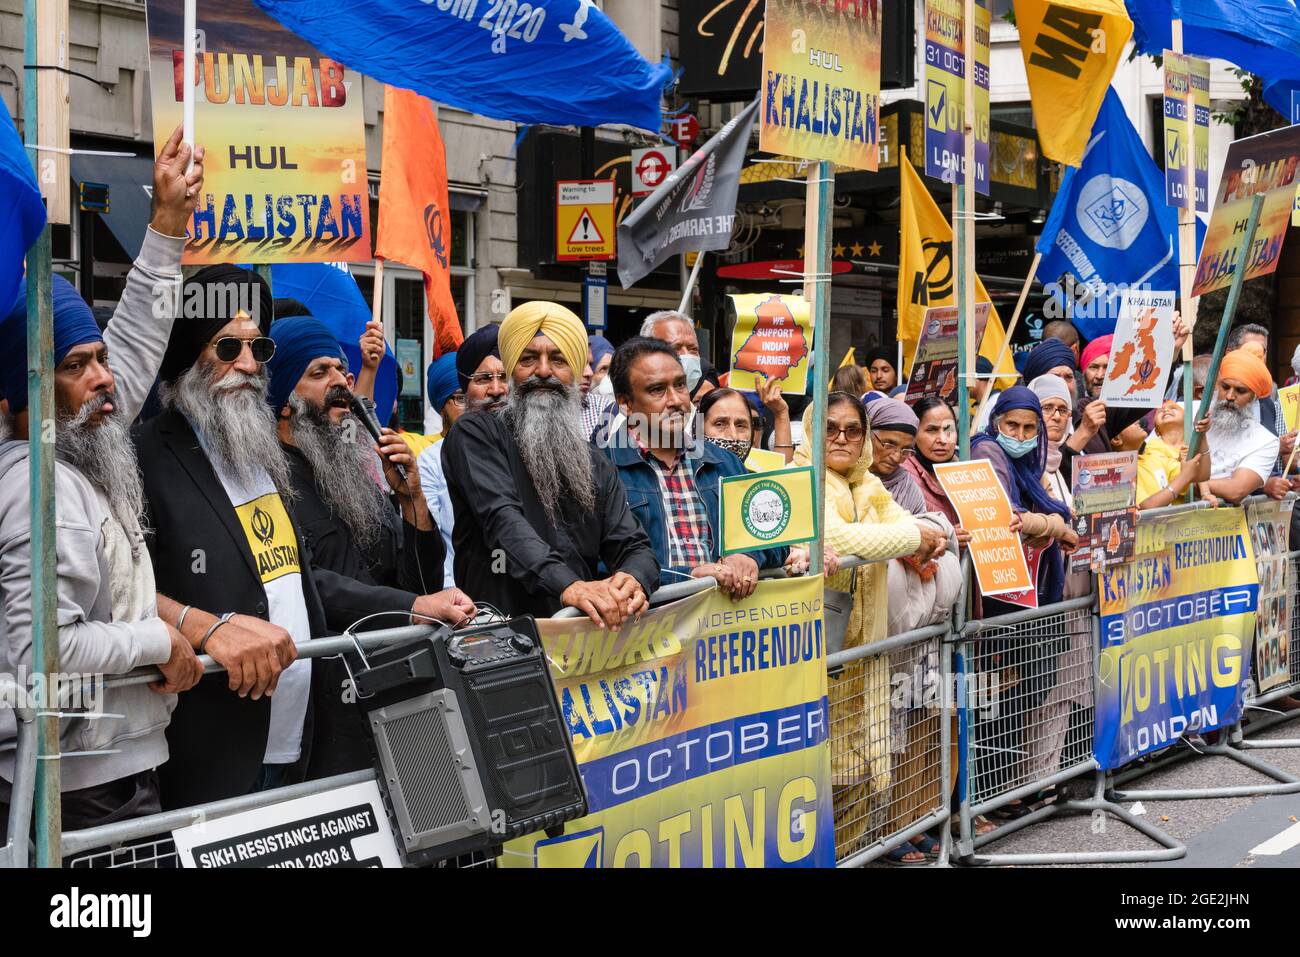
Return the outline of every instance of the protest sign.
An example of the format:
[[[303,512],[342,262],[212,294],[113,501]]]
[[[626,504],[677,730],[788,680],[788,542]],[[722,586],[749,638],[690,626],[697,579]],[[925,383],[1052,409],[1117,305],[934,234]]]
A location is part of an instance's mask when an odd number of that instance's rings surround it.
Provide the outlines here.
[[[960,525],[971,534],[970,551],[981,593],[989,597],[1032,589],[1035,583],[1030,575],[1020,536],[1009,530],[1013,512],[1010,501],[998,480],[991,462],[983,459],[964,462],[939,463],[935,465],[935,474],[958,515]]]
[[[1196,297],[1230,285],[1238,266],[1239,242],[1247,227],[1253,198],[1261,194],[1265,196],[1255,237],[1244,263],[1246,280],[1273,273],[1277,267],[1284,237],[1290,222],[1296,189],[1297,169],[1300,164],[1300,126],[1291,126],[1235,141],[1230,144],[1211,217],[1198,263],[1191,296]]]
[[[1210,112],[1209,87],[1210,61],[1165,50],[1163,55],[1164,83],[1163,113],[1164,118],[1166,205],[1189,209],[1191,201],[1187,194],[1187,163],[1194,162],[1195,208],[1197,212],[1209,212],[1208,184],[1209,180],[1209,126]]]
[[[1074,500],[1075,530],[1079,538],[1078,546],[1070,558],[1070,570],[1075,571],[1089,569],[1094,572],[1132,559],[1137,523],[1136,501],[1137,451],[1074,456],[1072,463],[1072,496]]]
[[[962,184],[965,179],[964,163],[965,91],[964,21],[962,0],[925,0],[926,119],[925,134],[925,171],[927,175],[951,184]],[[977,5],[974,9],[975,71],[975,186],[977,193],[988,196],[990,188],[989,169],[990,116],[989,95],[989,46],[990,10]]]
[[[910,405],[927,396],[939,396],[952,405],[956,405],[958,356],[958,309],[954,306],[940,306],[927,309],[911,368],[904,400]],[[982,340],[992,304],[985,302],[975,305],[976,341]]]
[[[1294,502],[1289,500],[1257,503],[1247,506],[1246,513],[1255,555],[1259,585],[1255,656],[1255,672],[1258,690],[1262,693],[1290,681],[1289,636],[1291,631],[1289,536],[1291,518]]]
[[[730,386],[741,391],[754,391],[756,375],[780,381],[782,393],[803,395],[806,391],[809,360],[814,345],[811,312],[808,300],[801,297],[775,294],[731,295],[736,313],[736,322],[732,333]]]
[[[723,478],[720,484],[720,551],[722,555],[793,545],[811,541],[817,535],[818,497],[812,467],[801,467],[764,472],[757,476],[740,475]]]
[[[390,823],[377,784],[372,780],[205,821],[172,831],[180,867],[203,869],[236,868],[312,868],[401,867],[400,860]]]
[[[1114,769],[1176,742],[1183,734],[1231,726],[1239,719],[1255,629],[1258,581],[1245,515],[1242,509],[1213,509],[1146,518],[1139,525],[1134,560],[1098,574],[1101,639],[1093,752],[1102,769]]]
[[[830,161],[862,170],[878,170],[880,74],[880,7],[876,4],[821,3],[814,0],[767,0],[763,50],[762,110],[760,120],[760,149],[776,155]]]
[[[249,0],[206,0],[196,8],[201,41],[194,80],[196,141],[206,147],[204,190],[193,216],[183,257],[184,264],[349,261],[371,260],[370,218],[361,77],[267,17]],[[156,149],[181,122],[185,81],[183,65],[183,0],[148,0],[146,10],[150,42],[150,81]]]
[[[1300,422],[1300,383],[1285,387],[1278,390],[1287,430],[1295,432]]]
[[[785,456],[780,453],[754,447],[750,451],[744,463],[748,471],[752,473],[768,472],[784,468],[787,464]]]
[[[1163,400],[1165,388],[1174,360],[1174,331],[1175,293],[1131,289],[1124,292],[1110,352],[1109,363],[1099,398],[1110,408],[1157,408]]]
[[[821,867],[835,864],[827,680],[822,632],[822,577],[762,581],[752,596],[736,603],[714,589],[656,609],[614,632],[579,618],[537,622],[588,796],[589,815],[566,824],[560,837],[537,833],[507,844],[499,863],[505,867]]]

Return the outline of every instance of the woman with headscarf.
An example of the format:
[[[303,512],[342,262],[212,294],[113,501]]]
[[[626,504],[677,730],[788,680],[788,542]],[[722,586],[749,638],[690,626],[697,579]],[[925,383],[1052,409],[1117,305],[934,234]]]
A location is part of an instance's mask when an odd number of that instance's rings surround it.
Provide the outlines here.
[[[903,469],[911,475],[921,492],[928,511],[941,513],[955,528],[959,543],[964,544],[969,540],[969,534],[960,529],[958,516],[934,471],[935,464],[952,461],[958,450],[958,433],[954,409],[944,400],[936,396],[926,396],[911,408],[918,421],[914,453],[903,460]]]
[[[936,557],[920,562],[913,556],[904,556],[888,562],[888,634],[895,635],[945,620],[961,593],[962,575],[953,526],[941,512],[929,512],[918,484],[902,464],[912,457],[920,421],[911,409],[898,399],[880,398],[865,406],[870,428],[872,455],[871,473],[879,478],[896,503],[914,516],[921,527],[932,529],[942,535],[946,546]],[[913,698],[908,708],[896,708],[891,717],[895,778],[900,784],[891,803],[894,813],[893,830],[902,830],[916,821],[940,800],[942,785],[925,759],[938,747],[940,726],[937,714],[920,707],[921,702]],[[934,676],[938,669],[937,657],[927,645],[913,645],[891,654],[891,673]],[[939,844],[932,836],[922,835],[912,840],[912,846],[929,856],[938,854]]]
[[[1047,449],[1042,480],[1044,486],[1055,500],[1073,508],[1070,478],[1064,473],[1062,445],[1070,430],[1070,421],[1073,404],[1073,396],[1063,380],[1056,375],[1048,374],[1037,377],[1028,384],[1028,388],[1038,396],[1047,436]]]
[[[910,554],[925,562],[946,546],[941,535],[929,528],[923,530],[913,516],[897,505],[879,480],[870,472],[873,456],[866,413],[857,396],[833,391],[828,400],[826,435],[825,539],[841,557],[853,554],[869,563],[828,578],[827,587],[854,594],[844,639],[845,649],[879,642],[887,636],[887,571],[883,562]],[[853,661],[831,678],[829,690],[835,835],[838,852],[848,855],[886,833],[888,822],[875,812],[888,806],[891,781],[890,718],[891,706],[890,663],[886,654]],[[812,465],[809,442],[796,449],[795,464]],[[903,863],[922,863],[925,855],[904,848]],[[805,431],[815,422],[811,407],[804,415]]]
[[[872,388],[887,395],[899,385],[899,374],[897,369],[896,348],[882,345],[868,351],[865,364],[862,368]]]

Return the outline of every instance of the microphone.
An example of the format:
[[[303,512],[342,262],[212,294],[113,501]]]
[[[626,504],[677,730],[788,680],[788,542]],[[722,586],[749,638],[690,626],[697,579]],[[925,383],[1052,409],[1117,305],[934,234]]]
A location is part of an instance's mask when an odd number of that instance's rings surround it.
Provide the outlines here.
[[[353,394],[350,403],[350,409],[360,420],[366,430],[378,445],[381,440],[380,424],[377,418],[373,401],[363,395]],[[391,462],[401,480],[406,482],[408,477],[405,467],[401,463]]]

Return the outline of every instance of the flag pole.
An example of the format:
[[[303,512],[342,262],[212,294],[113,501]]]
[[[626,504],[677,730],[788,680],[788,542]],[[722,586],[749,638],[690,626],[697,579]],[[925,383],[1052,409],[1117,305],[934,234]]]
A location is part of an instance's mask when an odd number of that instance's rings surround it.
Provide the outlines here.
[[[1187,72],[1188,81],[1185,96],[1187,127],[1186,157],[1183,170],[1186,205],[1178,208],[1178,229],[1180,293],[1181,314],[1189,329],[1189,336],[1182,346],[1185,435],[1193,436],[1195,420],[1193,414],[1194,390],[1192,368],[1195,352],[1193,331],[1196,323],[1198,300],[1191,297],[1196,267],[1195,234],[1196,213],[1195,190],[1195,131],[1194,98],[1191,87],[1191,71],[1188,65]],[[1181,56],[1184,49],[1182,19],[1174,19],[1171,24],[1173,51]],[[1194,489],[1188,489],[1188,501],[1194,497]]]
[[[1036,251],[1009,324],[1005,331],[1004,341],[993,366],[993,372],[989,380],[992,384],[999,376],[998,371],[1011,347],[1012,336],[1017,326],[1041,261],[1041,253]],[[992,391],[991,387],[981,400],[973,419],[974,423],[980,421]]]
[[[974,0],[963,0],[964,108],[964,157],[960,180],[955,189],[952,218],[955,243],[954,263],[957,271],[958,339],[958,397],[959,457],[964,460],[969,458],[971,424],[969,414],[969,375],[976,349],[973,318],[974,310],[974,228],[972,192],[975,174],[975,145]]]
[[[684,288],[678,312],[686,315],[686,309],[698,280],[706,252],[700,250],[696,255],[696,259]]]
[[[374,261],[374,273],[372,303],[372,321],[382,322],[382,308],[384,277],[384,258],[376,257]]]
[[[1264,193],[1254,197],[1244,233],[1234,254],[1234,271],[1218,333],[1204,392],[1194,420],[1198,421],[1207,415],[1214,396],[1214,389],[1229,330],[1238,305],[1247,270],[1247,263],[1258,225],[1264,200]],[[1187,458],[1189,462],[1197,453],[1202,436],[1193,429],[1189,434]]]
[[[195,133],[195,74],[197,51],[196,0],[185,0],[184,8],[183,43],[183,68],[185,79],[183,86],[183,103],[182,140],[191,146],[191,153],[186,173],[193,169],[193,149]]]
[[[834,191],[834,166],[823,160],[809,165],[806,204],[804,278],[804,296],[809,301],[813,323],[813,349],[816,354],[827,356],[830,315],[831,239]],[[825,488],[826,423],[829,381],[820,365],[814,371],[812,434],[804,438],[811,443],[811,459],[814,470],[814,488],[819,497]],[[816,537],[809,545],[809,575],[821,575],[824,570],[824,515],[817,509]]]

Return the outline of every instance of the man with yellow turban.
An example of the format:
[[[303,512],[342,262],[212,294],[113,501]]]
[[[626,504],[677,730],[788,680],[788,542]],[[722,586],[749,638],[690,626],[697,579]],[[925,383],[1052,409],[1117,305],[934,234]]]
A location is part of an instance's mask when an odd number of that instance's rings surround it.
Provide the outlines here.
[[[1252,409],[1259,398],[1268,396],[1274,386],[1267,365],[1255,354],[1245,349],[1237,349],[1226,354],[1222,359],[1207,439],[1211,452],[1211,479],[1202,485],[1202,491],[1213,497],[1236,503],[1263,487],[1273,473],[1279,453],[1279,438],[1259,422]]]
[[[472,411],[461,417],[442,445],[443,465],[455,517],[453,533],[455,582],[474,599],[510,615],[549,617],[566,605],[581,610],[596,624],[614,628],[648,608],[648,596],[659,583],[659,570],[651,544],[632,513],[616,469],[582,434],[579,380],[587,363],[588,343],[584,326],[570,310],[554,302],[529,302],[514,309],[499,326],[498,348],[508,380],[506,407],[502,412]]]

